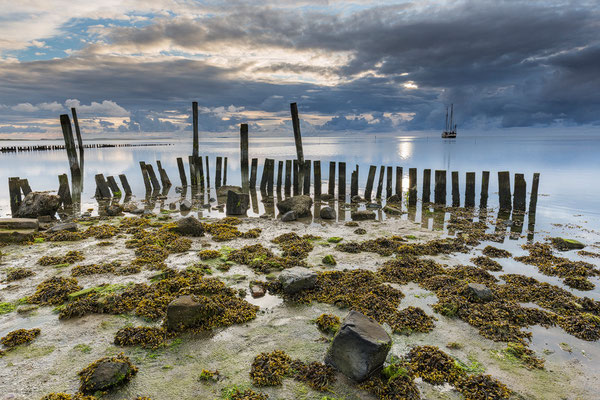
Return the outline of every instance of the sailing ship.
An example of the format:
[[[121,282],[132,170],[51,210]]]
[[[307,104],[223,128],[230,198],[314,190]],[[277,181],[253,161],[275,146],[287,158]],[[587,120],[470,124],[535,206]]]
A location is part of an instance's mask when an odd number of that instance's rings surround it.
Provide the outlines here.
[[[450,120],[449,118],[448,111],[448,107],[446,107],[445,129],[442,133],[442,138],[456,138],[457,134],[457,126],[458,125],[454,124],[453,117],[453,104],[451,104],[450,109]]]

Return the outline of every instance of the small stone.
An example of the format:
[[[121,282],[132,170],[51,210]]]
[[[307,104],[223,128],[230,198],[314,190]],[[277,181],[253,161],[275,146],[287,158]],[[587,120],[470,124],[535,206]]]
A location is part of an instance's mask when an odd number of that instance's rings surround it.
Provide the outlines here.
[[[295,211],[289,211],[282,215],[281,220],[281,221],[286,222],[290,222],[295,221],[298,219],[297,215]]]
[[[135,210],[139,208],[138,204],[134,202],[127,202],[121,207],[123,207],[123,211],[126,212],[132,213]]]
[[[326,255],[322,260],[323,264],[328,265],[336,265],[337,263],[332,255]]]
[[[49,233],[62,232],[66,231],[71,232],[76,232],[78,231],[78,227],[76,223],[71,222],[69,223],[63,223],[57,224],[51,227],[46,231]]]
[[[169,209],[172,210],[176,210],[177,208],[177,204],[175,202],[171,202],[169,205]]]
[[[178,220],[173,230],[178,233],[185,236],[195,236],[193,237],[203,236],[204,232],[204,228],[202,224],[198,219],[193,216],[188,217],[184,218]]]
[[[366,203],[366,208],[371,209],[380,209],[381,207],[381,205],[376,203],[368,203],[367,205]]]
[[[368,378],[370,374],[382,368],[383,364],[392,345],[392,339],[382,326],[373,319],[353,310],[344,319],[340,328],[334,337],[325,357],[325,363],[331,365],[348,377],[356,381],[361,382]]]
[[[250,203],[250,199],[249,194],[245,193],[239,193],[230,189],[227,193],[226,212],[227,215],[245,215],[249,207]]]
[[[353,221],[374,220],[375,220],[376,216],[375,212],[367,210],[364,210],[360,211],[355,211],[351,213],[351,218]]]
[[[317,275],[314,271],[304,267],[294,267],[282,271],[278,278],[282,285],[282,288],[285,293],[292,294],[305,289],[311,289],[316,285]]]
[[[574,239],[568,239],[557,237],[551,239],[552,243],[554,247],[561,251],[564,251],[576,249],[581,249],[585,248],[585,244],[581,242]]]
[[[386,214],[393,215],[402,215],[403,213],[402,209],[398,206],[387,204],[383,209],[383,210]]]
[[[137,208],[133,210],[132,209],[131,213],[137,215],[144,214],[144,211],[146,211],[142,208]]]
[[[263,287],[259,285],[252,285],[250,289],[252,297],[255,298],[259,298],[264,296],[265,295],[265,291]]]
[[[491,290],[486,286],[482,284],[474,283],[469,283],[466,287],[466,292],[467,296],[474,297],[476,300],[484,302],[491,301],[493,298],[493,294]]]
[[[122,210],[121,206],[117,205],[111,205],[113,204],[106,206],[106,215],[109,216],[117,216],[122,215]]]
[[[354,195],[353,197],[352,195],[351,202],[354,203],[359,203],[364,201],[363,198],[362,198],[358,195]]]
[[[334,209],[334,208],[328,206],[326,207],[321,208],[320,213],[320,218],[322,219],[335,220],[336,218],[336,213]]]
[[[359,235],[363,235],[367,233],[367,231],[363,228],[359,228],[355,230],[354,229],[354,233]]]
[[[180,210],[183,211],[187,211],[191,210],[192,206],[191,202],[187,200],[185,200],[180,203]]]

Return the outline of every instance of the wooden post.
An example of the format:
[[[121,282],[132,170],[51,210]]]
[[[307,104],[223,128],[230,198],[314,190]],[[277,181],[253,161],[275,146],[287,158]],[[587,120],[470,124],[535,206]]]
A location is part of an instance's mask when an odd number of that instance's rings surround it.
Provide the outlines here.
[[[62,174],[58,176],[59,185],[58,194],[60,200],[66,208],[73,204],[67,176],[66,174]]]
[[[148,172],[149,177],[152,185],[153,191],[160,191],[160,185],[155,173],[152,165],[150,164],[146,164],[146,169]]]
[[[206,168],[205,174],[206,178],[206,186],[209,190],[210,188],[210,177],[209,160],[209,156],[205,156]],[[201,161],[201,156],[200,158],[200,163]]]
[[[510,175],[508,171],[499,171],[498,174],[499,192],[499,196],[500,210],[511,210],[511,200],[510,179]]]
[[[435,188],[434,199],[436,205],[446,205],[446,170],[435,170]],[[435,217],[434,220],[435,223]]]
[[[23,196],[27,196],[28,194],[32,192],[31,188],[29,184],[28,179],[20,179],[19,181],[20,187],[23,193]]]
[[[320,161],[316,159],[313,163],[314,177],[314,194],[315,198],[319,198],[321,195],[321,188],[322,190],[321,183],[321,168]]]
[[[278,167],[277,178],[276,189],[278,194],[282,193],[281,192],[283,179],[283,175],[284,161],[278,161]]]
[[[99,194],[101,199],[102,198],[111,198],[111,194],[110,191],[103,174],[99,174],[95,175],[95,180],[97,188],[97,194]],[[148,165],[145,166],[148,167]]]
[[[336,162],[332,160],[329,164],[328,188],[328,194],[333,197],[334,195],[335,197],[335,178]]]
[[[392,166],[388,166],[386,172],[386,199],[387,199],[392,196],[392,192],[393,188],[392,189],[393,183],[393,170]]]
[[[299,120],[297,104],[295,102],[290,104],[291,115],[293,127],[295,142],[297,153],[297,158],[300,166],[299,170],[300,174],[298,182],[301,187],[303,184],[303,174],[302,172],[304,163],[304,159],[302,141],[300,129],[300,124]]]
[[[148,193],[152,191],[152,187],[149,178],[145,162],[141,161],[139,163],[142,172],[144,185],[145,185],[146,193]],[[190,162],[190,166],[192,165]]]
[[[475,172],[466,172],[466,180],[465,203],[465,207],[470,208],[475,207]]]
[[[458,171],[453,171],[451,172],[452,196],[452,207],[459,207],[460,205],[459,181],[459,178]]]
[[[530,197],[529,210],[530,216],[536,212],[537,201],[540,175],[539,173],[534,173],[533,177],[532,186]]]
[[[84,149],[80,128],[78,121],[78,118],[76,110],[73,106],[71,109],[75,129],[79,150],[81,160],[83,157]]]
[[[157,160],[157,167],[163,187],[167,188],[171,186],[172,186],[171,182],[166,172],[167,171],[162,168],[161,160]]]
[[[373,185],[374,180],[377,167],[373,165],[371,165],[369,169],[368,177],[365,189],[365,200],[369,201],[371,200],[371,196]]]
[[[524,174],[516,173],[514,183],[514,188],[513,209],[516,210],[525,212],[526,202],[526,183],[524,178]]]
[[[292,178],[292,160],[286,160],[285,163],[285,184],[284,188],[285,196],[290,196],[291,192]]]
[[[113,197],[121,197],[121,193],[119,188],[114,177],[112,176],[108,176],[107,175],[106,180],[111,191]],[[60,177],[59,175],[59,179],[60,181]]]
[[[221,185],[222,162],[222,157],[218,156],[216,158],[216,169],[215,184],[215,188],[218,189]]]
[[[248,124],[240,124],[240,150],[241,158],[240,156],[241,164],[241,179],[243,191],[247,194],[249,187],[249,182],[248,167],[249,169],[248,160]]]
[[[376,195],[376,199],[381,199],[383,186],[385,170],[385,166],[380,166],[379,178],[378,183]]]
[[[251,161],[251,169],[249,187],[255,189],[256,187],[257,171],[258,159],[254,157]]]
[[[61,126],[65,143],[65,147],[67,152],[72,178],[75,176],[81,176],[81,172],[79,166],[72,129],[69,116],[68,114],[62,114],[60,117]]]
[[[190,173],[191,186],[196,188],[198,184],[196,170],[196,161],[195,157],[191,155],[192,156],[188,156],[188,160]]]
[[[403,167],[396,167],[396,183],[395,194],[401,197],[402,195],[402,185],[403,171]]]
[[[203,191],[205,186],[204,182],[204,178],[205,174],[204,172],[202,156],[198,156],[194,158],[195,167],[195,171],[197,184],[200,188],[201,191]]]
[[[409,168],[409,190],[408,205],[411,206],[415,206],[417,202],[417,169],[415,168]]]
[[[228,157],[224,157],[223,166],[223,176],[222,185],[225,186],[227,185],[227,163]]]
[[[268,170],[267,181],[267,192],[269,196],[273,196],[273,186],[274,176],[275,160],[273,159],[268,159],[268,163],[267,166]]]
[[[345,202],[346,196],[346,163],[344,162],[339,162],[338,165],[338,200],[344,202]]]
[[[124,190],[125,194],[126,197],[131,195],[132,193],[132,191],[125,174],[120,174],[119,177],[120,180]]]
[[[299,183],[300,185],[299,178],[299,171],[301,168],[299,167],[299,163],[297,159],[296,159],[294,160],[293,161],[293,195],[295,196],[299,194]]]
[[[263,166],[260,184],[260,189],[261,193],[265,191],[266,189],[267,182],[268,176],[268,169],[267,167],[268,165],[268,161],[267,157],[264,161]]]
[[[181,157],[178,157],[177,159],[177,163],[182,187],[186,187],[187,185],[187,180],[183,161]]]
[[[351,177],[351,192],[350,194],[351,198],[358,195],[359,193],[358,187],[359,173],[359,166],[357,163],[355,166],[355,170],[352,172]]]
[[[193,151],[192,155],[196,158],[199,154],[199,149],[198,126],[198,105],[197,101],[192,103],[193,121]]]
[[[22,200],[21,196],[20,177],[9,177],[8,181],[9,189],[10,201],[11,213],[13,218],[20,206]]]
[[[311,173],[311,160],[305,160],[304,165],[303,172],[302,177],[303,175],[303,194],[308,195],[310,195]]]
[[[488,196],[489,182],[489,178],[490,172],[488,171],[483,171],[482,174],[482,180],[480,198],[480,209],[484,209],[487,208]]]
[[[427,204],[425,203],[430,203],[431,187],[431,169],[424,169],[423,172],[423,186],[422,203]]]

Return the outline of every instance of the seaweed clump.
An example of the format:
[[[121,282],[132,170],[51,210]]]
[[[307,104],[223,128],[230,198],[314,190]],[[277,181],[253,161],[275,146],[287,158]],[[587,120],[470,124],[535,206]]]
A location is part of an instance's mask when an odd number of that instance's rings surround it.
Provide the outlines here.
[[[69,251],[63,256],[43,256],[38,260],[38,264],[44,266],[56,265],[65,264],[70,264],[84,260],[83,254],[79,251]]]
[[[484,399],[495,400],[508,399],[511,395],[511,391],[503,384],[489,375],[478,374],[464,377],[458,384],[457,388],[461,394],[465,397],[465,400],[477,400]]]
[[[465,376],[465,372],[456,364],[452,358],[437,347],[433,346],[419,346],[411,349],[407,356],[409,363],[409,367],[414,376],[420,377],[426,382],[436,385],[442,384],[445,382],[455,385]]]
[[[394,316],[394,330],[399,333],[403,333],[408,335],[414,332],[420,332],[425,333],[431,331],[434,326],[434,318],[426,314],[421,308],[410,306],[397,312]]]
[[[116,268],[120,267],[120,263],[116,261],[112,261],[114,262],[100,264],[78,265],[71,269],[71,276],[78,276],[109,273],[114,273]]]
[[[32,304],[51,305],[56,305],[64,303],[68,299],[68,295],[83,289],[78,284],[77,280],[73,278],[52,277],[39,284],[35,293],[27,298],[27,302]]]
[[[414,382],[414,376],[405,363],[400,362],[391,364],[384,368],[378,373],[372,375],[364,382],[359,385],[360,388],[374,394],[378,399],[383,400],[401,399],[410,400],[417,400],[421,398],[420,393]]]
[[[526,347],[520,343],[508,343],[506,348],[501,352],[511,358],[516,359],[523,363],[524,366],[529,369],[543,369],[545,360],[541,358],[536,357],[534,351]]]
[[[268,395],[259,392],[257,393],[250,389],[242,391],[236,387],[232,392],[228,394],[227,399],[230,400],[266,400],[270,397]]]
[[[241,219],[234,217],[225,217],[211,224],[205,223],[203,225],[205,231],[212,235],[212,240],[219,242],[232,240],[238,238],[256,238],[260,236],[261,230],[257,228],[250,229],[246,232],[242,232],[235,226],[241,224]]]
[[[85,395],[81,393],[76,393],[75,395],[71,395],[66,393],[51,393],[46,395],[41,398],[41,400],[96,400],[98,399],[94,396],[90,395]]]
[[[496,258],[507,258],[512,257],[512,255],[509,251],[502,249],[501,249],[488,245],[482,250],[482,254],[489,257]]]
[[[16,268],[12,268],[7,271],[7,276],[6,278],[7,282],[10,282],[23,279],[32,276],[36,274],[30,269],[19,267]]]
[[[335,383],[335,369],[332,367],[316,361],[307,364],[298,360],[292,362],[291,368],[292,368],[294,375],[294,379],[305,383],[312,388],[319,391],[325,391],[329,390],[331,384]]]
[[[284,257],[277,256],[268,249],[259,244],[245,246],[242,248],[231,252],[227,257],[228,261],[232,261],[237,263],[246,265],[255,271],[265,273],[275,270],[281,270],[297,266],[304,266],[305,262],[296,258],[288,256]]]
[[[83,393],[94,393],[98,391],[103,391],[110,388],[123,384],[131,379],[137,373],[138,368],[130,362],[129,358],[121,354],[111,357],[105,357],[94,362],[78,373],[80,380],[80,391]],[[113,376],[107,376],[101,373],[96,376],[96,371],[107,365],[117,366],[118,370]],[[115,370],[115,368],[108,367],[110,372],[110,369]]]
[[[121,346],[133,346],[138,345],[144,348],[157,349],[165,344],[166,331],[164,328],[144,327],[126,327],[116,332],[114,343]]]
[[[272,386],[281,385],[283,378],[289,373],[292,360],[286,353],[280,350],[276,350],[270,353],[261,353],[255,357],[251,367],[250,376],[255,386]]]
[[[20,329],[10,332],[5,336],[0,339],[0,343],[8,348],[12,348],[19,345],[29,343],[33,341],[41,332],[41,330],[36,328],[37,329],[26,330],[28,329]]]
[[[198,255],[201,260],[205,260],[214,259],[221,257],[221,253],[219,251],[215,250],[207,249],[209,250],[203,250],[198,253]]]
[[[316,318],[315,322],[319,330],[325,333],[331,334],[335,334],[339,329],[341,323],[339,317],[332,314],[322,314]]]
[[[279,245],[283,253],[283,257],[290,257],[298,259],[303,259],[307,257],[309,253],[313,250],[313,246],[310,241],[310,237],[301,237],[297,234],[293,232],[289,232],[281,235],[273,239],[272,242]]]
[[[487,256],[479,256],[477,257],[471,258],[471,262],[472,262],[477,266],[484,269],[491,271],[501,271],[502,267],[498,262]]]
[[[444,269],[441,265],[430,259],[422,259],[412,256],[401,256],[395,259],[385,262],[378,272],[378,275],[385,281],[402,284],[406,284],[410,282],[422,282],[427,279],[436,276],[444,274]]]

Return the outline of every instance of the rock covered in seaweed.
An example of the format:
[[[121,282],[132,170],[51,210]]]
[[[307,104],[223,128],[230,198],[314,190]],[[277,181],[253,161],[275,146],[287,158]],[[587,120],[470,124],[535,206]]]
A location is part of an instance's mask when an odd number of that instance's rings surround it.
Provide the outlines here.
[[[94,393],[98,391],[106,391],[115,387],[123,384],[130,380],[138,371],[137,367],[130,362],[129,358],[122,354],[112,357],[105,357],[96,361],[81,371],[79,372],[80,380],[80,391],[84,393]]]
[[[208,297],[204,296],[183,295],[176,298],[167,307],[165,324],[168,330],[180,330],[188,328],[198,327],[206,323],[211,318],[223,314],[224,309]]]
[[[56,213],[60,205],[60,198],[59,196],[41,192],[31,192],[25,196],[18,209],[13,217],[20,218],[36,218],[40,216],[54,216]]]
[[[196,218],[192,216],[184,218],[177,221],[176,225],[172,230],[184,236],[195,236],[193,237],[203,236],[204,232],[204,228],[201,222]]]

